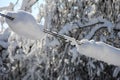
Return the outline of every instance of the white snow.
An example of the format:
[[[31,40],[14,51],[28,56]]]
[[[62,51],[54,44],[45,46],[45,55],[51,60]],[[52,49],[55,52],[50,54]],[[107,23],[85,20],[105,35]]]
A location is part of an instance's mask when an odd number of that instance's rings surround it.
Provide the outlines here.
[[[73,38],[67,37],[69,36],[63,36],[68,40],[66,41],[70,41],[72,45],[76,45],[77,51],[80,53],[89,57],[95,58],[95,59],[103,61],[109,64],[111,64],[115,65],[120,66],[120,49],[113,47],[103,42],[96,42],[93,40],[89,40],[91,41],[84,39],[80,41],[76,40]]]
[[[15,11],[17,12],[9,11],[8,10],[7,15],[13,17],[14,18],[16,18],[12,21],[8,19],[6,19],[6,21],[10,28],[16,33],[21,36],[25,36],[23,37],[28,38],[34,40],[38,40],[39,38],[39,40],[43,38],[45,35],[45,33],[43,31],[43,26],[40,26],[36,21],[34,17],[28,12],[22,11],[23,10],[19,11]]]

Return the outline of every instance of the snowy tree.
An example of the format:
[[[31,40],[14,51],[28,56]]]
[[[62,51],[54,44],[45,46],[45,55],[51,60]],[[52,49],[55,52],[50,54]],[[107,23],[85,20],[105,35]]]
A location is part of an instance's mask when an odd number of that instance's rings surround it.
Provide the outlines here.
[[[115,65],[113,62],[113,65],[108,63],[112,61],[109,61],[105,62],[107,60],[97,59],[91,54],[91,56],[86,56],[86,52],[94,51],[94,53],[104,54],[105,50],[110,50],[108,51],[111,55],[112,53],[114,54],[113,48],[114,49],[119,51],[115,52],[119,54],[120,42],[120,30],[119,26],[120,22],[120,1],[118,0],[45,0],[45,4],[40,5],[39,8],[39,12],[36,20],[40,23],[41,23],[43,18],[44,20],[44,29],[50,32],[43,40],[33,40],[27,39],[18,35],[17,34],[12,32],[9,28],[4,31],[4,32],[0,34],[0,54],[1,52],[0,59],[0,80],[119,80],[120,78],[120,65]],[[22,4],[20,8],[21,9],[32,13],[31,9],[34,4],[38,2],[38,0],[23,0]],[[15,10],[14,6],[17,5],[17,1],[16,4],[10,3],[10,5],[9,6],[0,8],[0,11],[9,10],[13,11]],[[104,48],[107,44],[112,46],[112,48],[108,49],[107,48],[108,46]],[[1,16],[1,24],[4,24],[4,20]],[[97,47],[97,46],[102,45],[102,49]],[[116,64],[120,64],[119,61],[116,61]],[[97,41],[102,41],[100,45]],[[100,49],[98,53],[97,51],[99,50],[94,50],[96,49]],[[112,60],[114,56],[110,56]],[[86,39],[88,40],[83,40],[81,39]],[[107,55],[102,55],[103,57]],[[80,50],[83,48],[83,51]],[[110,51],[113,51],[113,52],[110,53]],[[90,49],[89,51],[89,47],[90,45]],[[100,56],[97,57],[101,57],[101,55]]]

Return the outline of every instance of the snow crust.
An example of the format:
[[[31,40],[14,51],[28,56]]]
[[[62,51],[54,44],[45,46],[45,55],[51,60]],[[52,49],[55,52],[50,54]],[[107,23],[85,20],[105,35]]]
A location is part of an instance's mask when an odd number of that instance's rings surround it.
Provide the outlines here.
[[[95,59],[106,62],[106,63],[115,65],[120,66],[120,61],[119,63],[120,59],[120,49],[114,47],[107,44],[103,42],[95,42],[94,40],[90,40],[90,41],[86,39],[84,39],[80,41],[76,40],[73,38],[71,38],[67,36],[65,36],[66,40],[71,42],[71,44],[76,46],[78,52],[89,57],[95,58]]]
[[[45,35],[45,33],[43,31],[43,26],[39,25],[36,21],[34,17],[28,12],[20,10],[15,12],[13,11],[9,11],[8,10],[7,15],[13,17],[14,18],[16,18],[12,21],[8,19],[6,19],[6,21],[10,28],[16,33],[21,36],[23,36],[27,38],[29,38],[33,40],[38,40],[39,38],[39,40],[43,38]]]

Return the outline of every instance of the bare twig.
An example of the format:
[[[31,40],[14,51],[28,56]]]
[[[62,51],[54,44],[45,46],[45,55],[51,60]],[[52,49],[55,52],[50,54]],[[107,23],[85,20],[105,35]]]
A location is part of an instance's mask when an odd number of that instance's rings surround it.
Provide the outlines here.
[[[48,34],[52,35],[59,38],[63,40],[67,40],[64,38],[65,37],[61,35],[56,33],[57,32],[52,32],[44,29],[44,32]]]
[[[11,20],[14,20],[14,18],[4,14],[0,13],[0,17],[1,16]]]

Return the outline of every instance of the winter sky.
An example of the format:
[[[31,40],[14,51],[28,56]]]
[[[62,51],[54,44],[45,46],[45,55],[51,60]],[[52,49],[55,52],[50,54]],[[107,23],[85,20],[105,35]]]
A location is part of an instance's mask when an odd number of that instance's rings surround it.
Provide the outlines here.
[[[42,2],[43,4],[44,0],[39,0],[39,3],[36,3],[32,8],[32,13],[34,16],[35,18],[38,12],[38,7]],[[0,7],[8,6],[11,1],[14,5],[15,4],[17,0],[0,0]],[[18,4],[15,6],[15,10],[18,10],[21,6],[22,0],[19,0]],[[7,26],[6,23],[5,26]],[[1,29],[1,24],[0,27]]]

